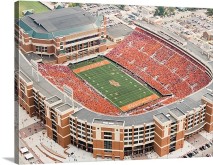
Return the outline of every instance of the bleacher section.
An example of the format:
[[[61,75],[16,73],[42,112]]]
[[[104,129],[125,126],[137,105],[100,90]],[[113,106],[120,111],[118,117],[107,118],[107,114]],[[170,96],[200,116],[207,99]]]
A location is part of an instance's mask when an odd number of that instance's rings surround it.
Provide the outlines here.
[[[210,82],[210,78],[205,72],[205,68],[200,64],[195,61],[180,51],[156,37],[146,32],[141,29],[136,27],[135,31],[119,44],[110,52],[106,56],[110,59],[132,72],[134,73],[152,87],[158,91],[165,96],[172,95],[172,97],[163,102],[167,104],[182,98],[200,89],[206,85]]]
[[[73,89],[74,93],[74,99],[79,102],[86,107],[96,112],[97,112],[110,115],[119,115],[120,111],[119,109],[112,105],[112,104],[97,93],[84,82],[80,79],[66,66],[52,65],[44,64],[40,64],[39,66],[39,70],[41,74],[45,77],[52,83],[61,90],[63,91],[63,85],[65,85],[65,84]]]

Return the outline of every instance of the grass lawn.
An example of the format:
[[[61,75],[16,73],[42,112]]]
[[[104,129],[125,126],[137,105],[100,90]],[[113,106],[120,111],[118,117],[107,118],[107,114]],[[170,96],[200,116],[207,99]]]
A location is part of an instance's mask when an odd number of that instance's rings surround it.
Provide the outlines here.
[[[145,98],[151,95],[156,94],[145,85],[138,82],[128,75],[120,70],[115,64],[111,63],[106,65],[95,68],[85,71],[76,74],[80,77],[85,80],[101,93],[104,96],[116,106],[119,108],[126,105],[134,102],[143,98]],[[88,65],[101,60],[105,60],[105,58],[100,58],[99,56],[99,58],[91,60],[92,61],[86,61],[79,63],[75,66],[75,64],[71,66],[71,69],[75,69],[81,67],[79,66],[83,66]]]
[[[49,9],[45,6],[39,2],[37,1],[18,1],[16,5],[18,5],[18,9],[17,7],[18,10],[15,11],[15,17],[18,18],[23,17],[22,12],[24,10],[30,9],[34,9],[34,13],[41,13],[47,11],[49,11]]]

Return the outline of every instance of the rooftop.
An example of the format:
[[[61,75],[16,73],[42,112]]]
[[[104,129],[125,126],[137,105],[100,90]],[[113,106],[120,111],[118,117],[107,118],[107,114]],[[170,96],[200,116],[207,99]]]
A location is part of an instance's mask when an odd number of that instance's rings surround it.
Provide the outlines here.
[[[20,70],[19,74],[21,77],[22,78],[28,83],[33,81],[21,71]]]
[[[62,99],[58,98],[60,97],[54,96],[45,100],[50,104],[52,104]]]
[[[153,115],[159,120],[161,121],[159,122],[165,123],[171,120],[165,115],[162,113],[158,113],[160,114]]]
[[[118,24],[118,25],[113,26],[109,28],[107,28],[107,34],[108,34],[113,37],[116,38],[121,37],[125,36],[124,37],[130,34],[133,30],[134,29],[132,29],[126,25],[122,24]]]
[[[180,117],[184,115],[184,114],[180,109],[176,108],[172,109],[169,111],[171,112],[178,117]]]
[[[42,62],[45,62],[43,63],[52,61],[56,60],[56,57],[54,55],[50,55],[49,57],[49,55],[45,55],[41,56],[34,53],[28,53],[30,54],[26,54],[25,57],[26,57],[28,61],[35,60],[35,61],[38,60],[42,60]]]
[[[31,36],[35,38],[43,38],[47,39],[71,34],[71,33],[78,32],[85,30],[90,30],[95,28],[100,27],[101,24],[103,19],[103,16],[95,17],[91,16],[90,14],[79,7],[74,7],[70,8],[64,8],[46,12],[28,15],[22,18],[18,21],[18,25],[26,32]]]
[[[53,108],[54,112],[56,108],[63,105],[65,103],[62,102],[60,103],[59,103],[51,107],[52,110]]]
[[[124,121],[108,120],[98,119],[94,119],[93,123],[98,123],[108,125],[116,125],[123,126],[124,125]]]
[[[206,97],[208,99],[213,100],[213,94],[209,93],[205,94],[204,97]]]
[[[62,112],[67,110],[71,108],[72,108],[72,106],[68,104],[64,104],[62,105],[57,107],[56,109]]]

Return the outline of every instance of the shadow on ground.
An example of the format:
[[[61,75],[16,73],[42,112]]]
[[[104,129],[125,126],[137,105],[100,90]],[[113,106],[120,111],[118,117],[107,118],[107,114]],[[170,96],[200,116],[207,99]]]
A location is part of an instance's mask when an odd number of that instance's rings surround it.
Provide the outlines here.
[[[15,161],[14,157],[5,157],[2,159],[8,160],[6,161],[14,162]]]

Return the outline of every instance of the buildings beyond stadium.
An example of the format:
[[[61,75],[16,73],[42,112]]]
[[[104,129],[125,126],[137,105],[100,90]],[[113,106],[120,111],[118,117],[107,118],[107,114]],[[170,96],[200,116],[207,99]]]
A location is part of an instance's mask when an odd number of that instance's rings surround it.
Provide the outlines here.
[[[213,85],[212,76],[213,66],[204,63],[204,61],[193,56],[184,49],[170,41],[156,34],[151,31],[138,26],[137,29],[121,42],[109,53],[106,56],[137,77],[143,80],[152,87],[161,93],[170,96],[170,101],[162,106],[150,111],[144,111],[136,115],[129,115],[117,114],[117,116],[99,112],[87,106],[91,99],[84,97],[95,96],[110,107],[109,102],[101,97],[96,91],[87,90],[88,86],[65,66],[59,65],[53,67],[53,63],[62,63],[69,60],[78,59],[85,57],[89,57],[104,51],[108,48],[106,41],[106,22],[104,17],[100,17],[94,18],[79,8],[67,8],[40,14],[34,14],[26,16],[20,19],[16,25],[16,39],[19,43],[20,52],[18,54],[19,67],[16,73],[15,90],[18,97],[19,104],[31,117],[36,115],[39,118],[46,124],[47,135],[63,147],[67,147],[70,143],[89,152],[92,152],[94,157],[98,156],[124,159],[125,155],[144,153],[153,149],[161,156],[168,154],[173,151],[183,147],[184,139],[203,129],[209,132],[213,131]],[[37,62],[42,62],[42,59],[36,62],[35,55],[47,56],[47,58],[56,59],[50,64],[40,64],[44,69],[41,75]],[[172,86],[166,85],[166,83],[175,81],[174,79],[178,81]],[[138,42],[130,41],[132,36],[137,37]],[[171,77],[166,78],[164,74],[165,70]],[[29,57],[35,60],[31,63],[28,61]],[[66,85],[66,91],[63,91],[62,85]],[[194,78],[192,73],[196,73],[198,77]],[[80,89],[86,89],[79,92],[74,91]],[[180,65],[185,64],[185,68],[180,67]],[[154,67],[163,68],[155,70]],[[66,96],[67,90],[70,95]],[[73,93],[69,88],[73,88]],[[141,62],[145,59],[146,63]],[[179,82],[180,86],[176,86]]]

